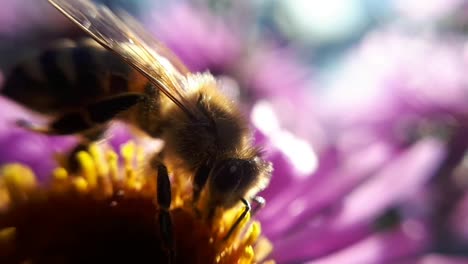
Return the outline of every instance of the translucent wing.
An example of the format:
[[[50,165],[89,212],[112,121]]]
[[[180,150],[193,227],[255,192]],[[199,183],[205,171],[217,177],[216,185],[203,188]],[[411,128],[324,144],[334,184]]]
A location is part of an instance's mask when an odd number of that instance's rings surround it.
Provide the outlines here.
[[[156,52],[170,61],[173,66],[175,66],[178,71],[184,75],[186,75],[190,72],[183,62],[168,48],[165,45],[158,41],[142,27],[140,23],[134,19],[131,15],[121,10],[118,13],[119,18],[126,24],[128,28],[130,28],[133,33],[138,35],[142,42],[148,45],[152,42],[151,48]]]
[[[186,98],[186,91],[184,85],[185,75],[189,72],[182,62],[163,45],[150,36],[135,19],[133,19],[130,15],[122,13],[122,16],[118,16],[105,6],[96,4],[88,0],[49,0],[50,3],[95,39],[100,44],[116,53],[145,76],[180,108],[186,112],[189,116],[194,117],[198,114],[195,106],[190,103]]]

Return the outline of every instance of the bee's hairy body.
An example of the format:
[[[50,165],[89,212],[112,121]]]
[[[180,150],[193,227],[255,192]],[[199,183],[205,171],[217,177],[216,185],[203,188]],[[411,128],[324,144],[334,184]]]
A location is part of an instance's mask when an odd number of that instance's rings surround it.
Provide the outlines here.
[[[85,39],[78,41],[74,41],[66,39],[55,43],[34,56],[31,56],[13,68],[2,90],[3,94],[37,111],[47,114],[54,114],[69,110],[74,110],[88,103],[113,95],[129,91],[142,92],[148,81],[132,67],[91,39]]]
[[[156,217],[163,244],[167,251],[168,263],[174,263],[176,259],[176,246],[173,238],[171,214],[172,191],[169,171],[173,174],[173,184],[191,184],[193,209],[205,220],[212,223],[219,209],[229,209],[241,201],[245,208],[225,235],[224,240],[230,237],[251,209],[250,200],[262,205],[265,201],[255,195],[268,185],[272,170],[271,164],[263,159],[259,150],[253,146],[252,137],[247,124],[247,119],[243,117],[236,106],[217,89],[219,85],[210,73],[193,73],[168,49],[150,34],[133,18],[123,12],[115,13],[103,5],[87,0],[48,0],[48,2],[96,41],[65,42],[41,53],[36,57],[17,66],[6,81],[1,93],[31,109],[51,116],[51,122],[45,126],[37,126],[25,120],[17,120],[20,126],[33,131],[52,134],[81,134],[86,142],[97,140],[113,119],[121,120],[154,138],[161,138],[165,144],[161,153],[156,153],[148,158],[148,177],[156,177],[156,204],[159,209]],[[83,143],[74,148],[79,151]]]
[[[233,103],[218,91],[216,80],[209,73],[188,75],[186,84],[191,92],[187,96],[187,100],[192,102],[204,116],[195,120],[165,96],[134,68],[113,53],[90,39],[77,42],[64,41],[23,62],[13,69],[2,90],[2,94],[36,111],[54,116],[59,116],[76,112],[85,124],[77,129],[66,123],[55,129],[51,134],[69,134],[71,130],[82,133],[100,126],[105,127],[110,120],[108,116],[100,116],[104,109],[100,103],[120,95],[139,94],[137,103],[120,112],[112,119],[119,119],[155,138],[160,138],[166,143],[162,152],[154,156],[154,160],[161,160],[176,177],[194,177],[193,199],[206,218],[211,218],[217,207],[230,208],[244,197],[253,196],[267,185],[270,171],[269,164],[260,164],[259,151],[252,146],[251,138],[246,121]],[[208,175],[217,162],[227,159],[236,161],[245,161],[258,164],[259,174],[264,170],[264,175],[248,178],[219,180],[209,179]],[[237,191],[223,191],[223,185],[236,185]],[[97,117],[89,109],[89,105],[98,105]],[[112,107],[119,107],[119,101],[111,101]],[[237,169],[232,164],[231,169]],[[127,100],[124,95],[123,102]]]

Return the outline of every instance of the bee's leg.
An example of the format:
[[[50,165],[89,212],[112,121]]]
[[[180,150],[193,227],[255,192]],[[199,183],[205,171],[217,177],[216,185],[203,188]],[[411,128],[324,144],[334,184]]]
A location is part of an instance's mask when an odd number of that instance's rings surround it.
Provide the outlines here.
[[[46,126],[37,125],[25,120],[18,120],[17,124],[22,127],[35,132],[58,135],[66,135],[78,133],[88,130],[100,125],[104,125],[113,118],[117,116],[120,112],[124,111],[141,102],[144,95],[135,93],[125,93],[98,101],[88,105],[79,111],[74,111],[68,112],[58,117]]]
[[[260,196],[255,196],[253,199],[253,200],[256,204],[255,208],[252,209],[251,214],[252,217],[256,215],[256,213],[260,210],[265,206],[266,202],[264,198]]]
[[[147,97],[143,94],[137,93],[126,93],[122,94],[108,98],[102,100],[89,105],[86,108],[87,114],[89,115],[89,119],[94,123],[102,124],[107,122],[116,117],[120,113],[127,110],[136,105],[140,103]]]
[[[170,263],[175,263],[175,245],[173,237],[173,229],[171,217],[170,212],[170,207],[172,198],[171,193],[171,184],[169,178],[168,172],[166,166],[157,160],[153,160],[151,165],[157,172],[157,193],[156,202],[158,207],[158,214],[157,216],[160,235],[163,242],[163,245],[167,250]]]
[[[235,230],[246,216],[249,211],[251,211],[251,206],[249,202],[246,199],[242,198],[241,199],[241,200],[244,205],[245,206],[243,211],[240,216],[239,216],[231,227],[226,235],[223,239],[225,241],[233,234]]]

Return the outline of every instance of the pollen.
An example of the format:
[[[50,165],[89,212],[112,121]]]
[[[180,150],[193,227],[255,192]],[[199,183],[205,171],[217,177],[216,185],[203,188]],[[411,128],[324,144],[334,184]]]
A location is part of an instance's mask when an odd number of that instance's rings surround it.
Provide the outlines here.
[[[167,247],[163,242],[157,218],[159,210],[155,202],[156,192],[156,180],[147,169],[143,148],[132,142],[122,145],[119,154],[103,144],[90,146],[87,151],[78,152],[76,157],[79,165],[79,170],[69,170],[64,167],[58,167],[51,174],[47,183],[39,182],[31,169],[21,164],[7,164],[0,168],[0,263],[169,263]],[[260,223],[251,219],[249,214],[227,239],[226,235],[243,210],[241,205],[228,211],[220,212],[213,221],[208,222],[203,220],[187,200],[191,191],[188,183],[177,185],[172,182],[173,201],[170,213],[173,225],[173,234],[175,263],[264,263],[272,249],[271,244],[261,233]]]

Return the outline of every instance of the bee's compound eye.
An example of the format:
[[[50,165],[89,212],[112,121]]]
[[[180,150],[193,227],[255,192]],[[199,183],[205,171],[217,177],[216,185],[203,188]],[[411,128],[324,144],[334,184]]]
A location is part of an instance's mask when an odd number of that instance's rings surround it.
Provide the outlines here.
[[[243,189],[246,185],[250,184],[251,180],[254,176],[255,169],[253,167],[254,163],[250,162],[246,160],[234,159],[228,159],[226,160],[222,160],[216,163],[212,171],[211,176],[211,183],[215,189],[221,192],[231,192],[237,189]]]
[[[232,165],[230,168],[230,173],[235,173],[237,170],[237,166],[236,165]]]

